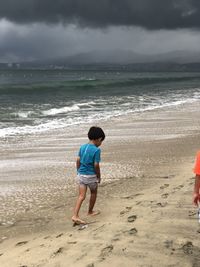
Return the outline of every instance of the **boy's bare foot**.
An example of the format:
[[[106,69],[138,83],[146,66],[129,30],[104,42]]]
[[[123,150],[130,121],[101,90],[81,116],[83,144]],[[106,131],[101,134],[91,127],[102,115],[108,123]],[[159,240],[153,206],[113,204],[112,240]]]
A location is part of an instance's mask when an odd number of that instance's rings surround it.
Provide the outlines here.
[[[100,211],[97,210],[97,211],[88,212],[88,215],[91,216],[95,216],[100,214]]]
[[[72,220],[74,223],[75,224],[85,224],[87,223],[79,218],[79,217],[74,216],[73,215]]]

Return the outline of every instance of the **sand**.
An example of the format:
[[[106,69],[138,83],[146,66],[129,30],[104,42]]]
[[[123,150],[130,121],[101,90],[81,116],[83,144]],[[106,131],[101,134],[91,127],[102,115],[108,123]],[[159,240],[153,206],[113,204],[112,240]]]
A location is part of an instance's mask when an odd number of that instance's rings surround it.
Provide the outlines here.
[[[82,267],[121,266],[126,267],[189,266],[194,267],[200,266],[200,225],[197,218],[197,210],[192,203],[192,195],[194,180],[192,170],[196,151],[200,148],[200,129],[198,108],[199,102],[194,105],[185,105],[175,108],[147,112],[141,115],[135,114],[123,117],[118,117],[100,124],[105,130],[107,137],[102,147],[102,183],[99,188],[99,192],[96,208],[102,211],[97,217],[87,217],[88,195],[80,212],[81,217],[87,221],[86,227],[74,226],[70,220],[76,196],[76,189],[74,180],[68,180],[69,185],[65,185],[68,171],[72,177],[74,166],[73,161],[76,149],[84,140],[85,126],[78,127],[79,131],[70,138],[71,134],[60,131],[52,145],[54,135],[38,136],[37,141],[31,148],[26,145],[22,146],[17,142],[10,148],[4,147],[4,154],[2,159],[5,165],[15,159],[15,166],[9,169],[4,167],[4,177],[17,180],[22,188],[25,184],[30,189],[30,180],[22,179],[17,179],[20,175],[32,177],[32,204],[27,211],[15,212],[15,220],[13,224],[0,226],[1,239],[0,248],[0,267],[33,267],[46,266],[53,267],[78,266]],[[19,207],[26,207],[26,202],[22,205],[22,195],[29,201],[30,190],[20,195],[19,200],[20,205],[8,197],[2,197],[3,201],[10,201],[17,211]],[[38,188],[45,188],[46,182],[48,186],[48,192],[37,192]],[[25,165],[18,165],[19,155]],[[8,212],[4,215],[7,219],[14,214]],[[33,157],[39,161],[33,163]],[[45,183],[41,177],[48,179]]]

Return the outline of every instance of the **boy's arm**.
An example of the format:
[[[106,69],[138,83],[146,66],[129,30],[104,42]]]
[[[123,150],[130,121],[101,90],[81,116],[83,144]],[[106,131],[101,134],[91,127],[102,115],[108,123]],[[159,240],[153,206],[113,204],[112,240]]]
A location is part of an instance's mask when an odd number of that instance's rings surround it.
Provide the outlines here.
[[[200,200],[200,192],[199,194],[200,186],[200,175],[196,174],[195,181],[194,190],[193,199],[193,203],[196,205],[198,205],[198,203]]]
[[[80,157],[77,157],[76,164],[77,172],[80,167]]]
[[[101,181],[101,176],[100,167],[99,163],[95,162],[94,164],[95,172],[97,176],[98,183],[102,182]]]

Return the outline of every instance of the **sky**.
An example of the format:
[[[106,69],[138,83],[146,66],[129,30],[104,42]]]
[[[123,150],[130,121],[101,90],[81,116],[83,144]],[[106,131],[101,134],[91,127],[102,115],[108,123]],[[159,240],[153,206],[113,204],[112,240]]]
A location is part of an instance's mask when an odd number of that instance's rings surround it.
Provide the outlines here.
[[[26,61],[51,58],[64,57],[79,53],[100,50],[115,50],[120,49],[133,51],[137,53],[147,54],[166,53],[164,52],[183,50],[200,52],[200,0],[16,0],[0,0],[0,62],[9,62]]]

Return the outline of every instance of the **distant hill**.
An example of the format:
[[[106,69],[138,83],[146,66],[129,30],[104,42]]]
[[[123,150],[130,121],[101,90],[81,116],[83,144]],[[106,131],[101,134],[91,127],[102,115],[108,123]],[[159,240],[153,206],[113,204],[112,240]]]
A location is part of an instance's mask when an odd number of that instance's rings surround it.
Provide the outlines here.
[[[16,68],[20,69],[22,68],[65,69],[105,69],[143,71],[200,71],[200,52],[174,51],[166,53],[150,55],[146,55],[137,53],[127,50],[102,50],[100,51],[92,51],[85,53],[81,53],[71,56],[60,58],[52,58],[44,60],[37,60],[29,62],[18,62],[11,64],[0,64],[0,69],[7,68]]]
[[[132,52],[133,51],[115,50],[104,50],[100,51],[93,51],[85,53],[80,53],[76,55],[71,56],[65,59],[65,62],[68,62],[68,64],[100,64],[104,63],[113,64],[122,64],[139,63],[143,63],[149,61],[149,60],[148,56]]]
[[[174,51],[166,53],[150,55],[141,54],[137,53],[127,50],[103,50],[101,51],[92,51],[85,53],[80,53],[75,55],[60,59],[53,59],[54,63],[63,63],[71,65],[76,64],[100,64],[104,63],[111,64],[124,64],[143,63],[166,62],[180,63],[182,64],[187,63],[200,62],[200,52],[177,51]]]

